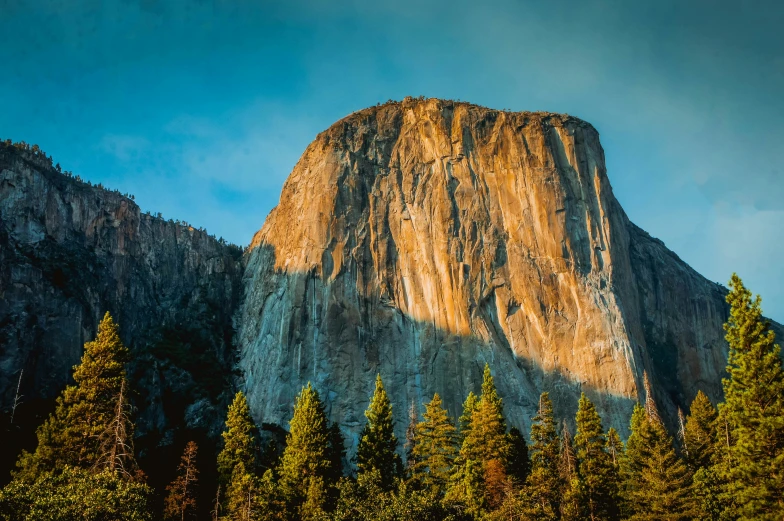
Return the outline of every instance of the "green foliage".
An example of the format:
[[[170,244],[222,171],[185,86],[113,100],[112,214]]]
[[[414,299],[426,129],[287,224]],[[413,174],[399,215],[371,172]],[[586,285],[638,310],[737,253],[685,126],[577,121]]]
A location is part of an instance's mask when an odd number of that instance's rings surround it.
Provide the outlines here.
[[[502,401],[498,394],[488,365],[485,365],[481,396],[472,413],[470,427],[464,435],[460,455],[462,461],[473,460],[483,462],[497,460],[505,462],[509,451],[509,440],[506,433],[506,423],[504,418]]]
[[[671,520],[676,521],[693,519],[696,513],[690,473],[685,464],[676,454],[671,438],[661,423],[647,415],[645,409],[638,404],[632,416],[631,431],[623,464],[626,483],[624,488],[627,512],[630,520],[637,521]]]
[[[660,417],[650,380],[644,375],[646,402],[635,406],[630,422],[631,433],[625,445],[614,428],[605,432],[595,405],[582,394],[576,416],[577,431],[573,443],[565,422],[560,437],[548,393],[542,393],[530,435],[530,447],[517,428],[507,432],[502,402],[487,364],[479,397],[469,392],[457,430],[436,393],[419,422],[414,403],[406,443],[409,480],[403,480],[390,400],[378,375],[357,452],[358,479],[343,478],[344,440],[337,424],[328,425],[323,402],[310,383],[297,397],[284,452],[279,459],[273,442],[268,448],[264,476],[258,477],[257,430],[244,395],[238,392],[228,410],[223,448],[216,461],[221,486],[214,519],[226,521],[364,521],[476,521],[480,520],[627,521],[719,521],[784,519],[784,374],[779,348],[761,314],[760,304],[734,275],[728,298],[732,311],[725,327],[730,348],[724,401],[717,411],[703,393],[699,391],[679,432],[683,458],[678,455]],[[128,351],[120,341],[117,327],[107,312],[95,340],[86,344],[81,364],[74,368],[74,384],[61,393],[55,413],[38,429],[39,446],[34,454],[22,454],[14,481],[0,492],[0,520],[149,520],[151,491],[132,470],[134,429],[124,391]],[[197,471],[195,465],[197,447],[192,441],[185,449],[176,479],[167,488],[164,516],[167,520],[195,518]]]
[[[729,378],[723,380],[725,402],[719,405],[718,431],[721,441],[714,472],[724,488],[721,496],[729,517],[747,520],[780,520],[784,512],[784,373],[779,346],[774,343],[775,335],[762,316],[760,296],[754,298],[737,275],[732,275],[727,301],[730,305],[730,317],[725,325],[726,337],[730,348],[727,369]]]
[[[447,495],[450,501],[456,504],[462,499],[465,510],[476,517],[489,508],[497,507],[502,501],[510,484],[506,469],[509,463],[510,447],[510,439],[507,433],[502,401],[497,392],[489,366],[485,364],[482,393],[478,400],[470,393],[465,403],[462,421],[462,443],[450,483],[450,489]]]
[[[257,505],[259,494],[259,482],[257,478],[253,473],[249,472],[243,462],[240,462],[235,465],[228,485],[226,489],[225,502],[225,511],[226,515],[225,519],[233,521],[250,521],[256,517]]]
[[[583,393],[579,401],[576,419],[577,431],[574,441],[578,465],[578,483],[576,488],[581,517],[593,520],[614,520],[619,518],[618,499],[619,478],[611,456],[606,450],[607,441],[604,435],[602,423],[593,403]]]
[[[421,490],[401,481],[397,490],[393,491],[384,490],[380,474],[376,469],[360,475],[356,480],[345,478],[338,483],[339,497],[336,507],[328,519],[335,521],[461,521],[467,518],[446,506],[442,505],[435,491],[427,489]]]
[[[0,521],[151,521],[153,518],[151,500],[152,490],[145,484],[123,479],[117,474],[106,471],[98,473],[93,473],[87,470],[65,466],[58,472],[44,472],[31,481],[15,480],[0,492]]]
[[[721,488],[719,483],[711,467],[701,467],[693,474],[693,487],[696,513],[695,518],[700,521],[720,521],[728,519],[723,517],[724,507],[719,496]]]
[[[358,473],[361,474],[376,470],[380,473],[383,488],[389,490],[394,483],[395,478],[402,474],[402,464],[400,456],[396,453],[397,441],[393,428],[392,406],[385,390],[380,375],[377,375],[374,394],[365,413],[367,421],[360,438],[357,453],[357,463]]]
[[[485,514],[487,507],[484,469],[481,461],[468,460],[455,467],[450,483],[444,498],[444,504],[451,509],[461,512],[473,519],[478,519]]]
[[[457,453],[456,442],[456,429],[443,406],[440,396],[436,393],[431,401],[426,405],[423,420],[416,425],[412,454],[415,462],[412,468],[412,476],[426,487],[432,489],[439,495],[443,494],[447,485]]]
[[[375,469],[358,475],[356,480],[349,478],[342,478],[337,485],[339,495],[337,503],[332,515],[333,521],[359,521],[383,519],[391,502],[391,494],[382,488],[380,472]]]
[[[484,402],[497,416],[500,423],[501,431],[506,431],[506,425],[503,413],[503,407],[502,400],[498,394],[489,365],[486,363],[484,368],[480,402]]]
[[[85,344],[81,363],[74,367],[73,377],[76,385],[68,386],[58,398],[55,413],[37,430],[38,446],[34,454],[23,453],[18,464],[20,478],[32,480],[46,472],[62,470],[66,465],[74,467],[88,468],[97,462],[101,454],[101,436],[109,427],[115,417],[116,402],[125,378],[124,364],[128,361],[128,351],[120,339],[118,326],[107,311],[99,325],[96,339]]]
[[[531,466],[531,472],[526,482],[525,495],[530,499],[526,511],[530,518],[546,520],[557,519],[560,508],[560,492],[561,488],[559,465],[561,447],[560,439],[557,433],[552,404],[548,392],[543,392],[540,397],[538,414],[533,418],[531,430],[531,444],[530,448]]]
[[[462,413],[458,420],[459,436],[460,434],[461,442],[469,433],[471,428],[471,424],[473,413],[478,407],[479,403],[479,399],[473,392],[469,392],[468,396],[463,404],[463,408]]]
[[[246,471],[252,473],[256,468],[256,436],[257,428],[251,416],[248,404],[244,394],[240,391],[236,394],[232,404],[228,408],[226,424],[226,429],[222,434],[224,445],[218,456],[217,463],[219,478],[219,483],[225,487],[233,480],[234,470],[241,463]]]
[[[316,476],[312,476],[308,478],[307,493],[304,501],[299,508],[298,519],[305,521],[314,521],[326,519],[327,515],[325,509],[327,505],[327,494],[325,484],[323,478]]]
[[[297,397],[286,445],[279,471],[281,489],[294,510],[306,499],[311,483],[310,478],[327,478],[334,469],[335,452],[330,450],[330,436],[323,404],[317,392],[309,382]]]
[[[715,452],[716,424],[717,412],[706,395],[699,390],[690,407],[690,412],[684,425],[683,444],[683,451],[685,459],[690,469],[694,472],[700,469],[709,467]]]

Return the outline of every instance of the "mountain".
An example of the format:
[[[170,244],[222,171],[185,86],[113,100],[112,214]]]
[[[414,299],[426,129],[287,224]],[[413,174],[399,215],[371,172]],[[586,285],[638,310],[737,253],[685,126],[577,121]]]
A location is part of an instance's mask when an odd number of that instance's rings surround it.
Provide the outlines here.
[[[53,400],[70,380],[71,368],[80,361],[83,344],[94,337],[100,319],[108,309],[120,324],[122,340],[133,350],[135,362],[129,370],[137,391],[139,448],[170,444],[178,430],[195,429],[214,439],[218,435],[225,412],[227,388],[233,386],[232,368],[234,363],[232,316],[239,302],[242,249],[222,242],[185,224],[142,213],[131,197],[58,172],[48,157],[36,150],[0,141],[0,401],[4,428],[10,424],[10,409],[19,382],[23,397],[14,421],[21,430],[12,432],[17,443],[7,449],[0,464],[3,482],[20,446],[35,448],[34,429],[53,408]]]
[[[247,249],[230,245],[184,223],[142,213],[131,197],[62,173],[36,148],[0,143],[0,397],[6,425],[21,370],[23,402],[17,417],[20,444],[30,446],[32,430],[49,410],[105,310],[113,313],[136,359],[130,371],[137,394],[139,443],[148,460],[193,431],[215,443],[229,397],[236,386],[246,390],[255,420],[269,432],[287,426],[296,393],[311,380],[326,401],[330,418],[340,424],[354,449],[376,373],[381,373],[395,408],[398,434],[402,438],[410,402],[421,404],[438,391],[454,417],[469,390],[477,391],[485,362],[493,369],[510,424],[527,429],[541,390],[551,391],[558,415],[572,417],[581,390],[595,401],[606,422],[625,432],[631,407],[641,396],[643,372],[648,371],[665,418],[672,423],[678,406],[685,409],[699,388],[718,401],[727,351],[721,326],[727,315],[724,287],[704,279],[658,241],[631,223],[612,193],[597,130],[579,119],[560,114],[498,111],[458,102],[407,98],[354,113],[323,132],[309,145],[285,184],[280,201]]]
[[[253,240],[246,258],[244,295],[238,316],[239,363],[254,416],[286,425],[294,398],[303,384],[311,380],[327,400],[332,418],[357,438],[376,372],[382,375],[397,412],[397,435],[403,436],[409,403],[421,404],[438,392],[455,418],[468,391],[478,391],[484,363],[490,363],[511,425],[528,428],[541,391],[549,390],[561,417],[572,417],[581,390],[595,401],[607,424],[626,432],[633,403],[640,399],[644,371],[648,371],[666,416],[674,423],[677,407],[686,408],[699,388],[718,401],[727,352],[722,325],[727,316],[726,288],[703,278],[658,241],[631,223],[612,192],[597,131],[584,121],[563,114],[498,111],[458,102],[409,98],[356,112],[333,125],[310,144],[286,182],[279,202]]]

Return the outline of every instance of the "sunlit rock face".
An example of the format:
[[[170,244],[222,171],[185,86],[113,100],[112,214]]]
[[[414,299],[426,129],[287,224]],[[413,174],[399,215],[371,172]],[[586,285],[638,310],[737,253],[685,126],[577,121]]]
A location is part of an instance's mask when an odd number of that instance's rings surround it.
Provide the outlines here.
[[[528,429],[541,391],[549,391],[562,418],[573,415],[581,390],[596,402],[608,425],[625,431],[632,406],[641,396],[643,370],[649,371],[661,406],[669,418],[702,388],[715,400],[720,396],[720,377],[727,358],[722,326],[727,314],[723,287],[705,280],[663,245],[630,222],[612,192],[597,131],[590,124],[569,116],[549,113],[510,113],[450,101],[408,99],[353,113],[319,135],[302,156],[284,186],[280,202],[254,238],[246,258],[243,299],[237,319],[240,366],[255,419],[287,425],[295,395],[310,380],[328,404],[329,413],[356,442],[376,373],[381,373],[395,407],[398,435],[403,436],[410,402],[420,405],[438,391],[454,417],[469,390],[478,391],[484,363],[490,363],[511,425]]]

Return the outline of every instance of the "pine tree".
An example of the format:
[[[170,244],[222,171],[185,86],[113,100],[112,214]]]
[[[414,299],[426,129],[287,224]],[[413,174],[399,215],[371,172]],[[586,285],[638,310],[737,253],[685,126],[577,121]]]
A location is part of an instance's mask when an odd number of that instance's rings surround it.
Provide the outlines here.
[[[703,392],[699,390],[697,395],[691,404],[689,414],[683,427],[682,446],[683,455],[689,469],[693,474],[693,487],[697,512],[696,518],[702,521],[720,521],[723,508],[720,498],[721,488],[712,466],[716,452],[717,434],[716,428],[717,422],[717,411]]]
[[[297,519],[304,521],[314,521],[326,518],[325,507],[327,503],[327,495],[324,481],[321,477],[315,476],[310,476],[308,480],[307,492],[304,501],[300,507]]]
[[[412,449],[412,455],[415,462],[412,469],[412,476],[427,487],[431,488],[439,494],[443,494],[447,485],[457,453],[456,444],[456,429],[443,406],[440,396],[436,393],[431,401],[426,404],[422,422],[418,423],[415,428],[414,445]]]
[[[334,451],[330,450],[330,436],[324,406],[317,391],[308,383],[296,399],[293,416],[290,422],[290,429],[287,438],[287,444],[282,457],[279,482],[292,510],[295,511],[306,498],[311,485],[310,478],[325,478],[334,472]]]
[[[259,485],[258,478],[251,472],[247,468],[243,462],[239,461],[234,467],[231,478],[227,487],[224,501],[225,505],[226,519],[233,521],[250,521],[256,519],[259,490]]]
[[[574,441],[578,465],[579,493],[579,501],[583,517],[593,521],[618,519],[619,515],[618,503],[618,476],[615,470],[611,455],[606,452],[607,441],[604,435],[601,419],[594,405],[583,393],[579,401],[576,418],[577,432]]]
[[[240,390],[235,396],[233,403],[229,406],[226,423],[226,430],[221,434],[225,445],[218,456],[217,463],[220,484],[226,487],[233,479],[235,467],[241,463],[244,467],[245,471],[252,474],[256,468],[256,438],[257,428],[251,416],[248,404],[244,394]]]
[[[392,407],[383,385],[381,377],[377,375],[374,394],[365,413],[367,422],[362,432],[357,451],[357,461],[358,473],[361,474],[376,470],[380,473],[382,486],[385,490],[391,488],[395,478],[402,474],[402,465],[400,457],[396,452],[397,444],[397,439],[394,433]]]
[[[503,411],[503,405],[502,400],[498,394],[489,365],[486,363],[484,367],[480,401],[483,401],[489,405],[499,419],[500,425],[500,430],[504,432],[506,431],[506,424]]]
[[[288,513],[284,499],[281,494],[280,488],[274,480],[272,470],[267,470],[260,481],[257,490],[255,508],[256,520],[261,521],[286,521]]]
[[[117,399],[125,377],[124,365],[128,360],[129,352],[120,339],[118,326],[107,311],[98,328],[96,339],[85,344],[81,363],[74,367],[73,377],[75,384],[66,388],[58,399],[55,413],[37,430],[38,446],[34,454],[23,453],[18,464],[20,478],[32,479],[45,472],[61,470],[67,465],[84,468],[91,468],[101,455],[100,442],[101,435],[107,430],[115,417]]]
[[[196,488],[198,484],[198,470],[196,466],[198,447],[195,442],[190,441],[185,448],[178,467],[178,474],[174,481],[166,488],[168,494],[165,500],[164,509],[164,519],[174,521],[183,521],[187,519],[196,519]]]
[[[462,461],[473,460],[485,463],[492,460],[497,460],[505,465],[509,450],[505,419],[503,413],[502,401],[498,394],[488,365],[485,365],[482,393],[477,404],[473,409],[469,431],[464,435],[460,453]]]
[[[719,405],[718,431],[722,442],[718,444],[716,475],[725,485],[722,497],[730,516],[746,520],[780,520],[784,514],[784,374],[779,346],[775,344],[775,335],[762,315],[760,296],[754,298],[738,276],[733,274],[727,301],[730,305],[730,317],[725,325],[726,337],[730,347],[727,369],[730,378],[723,380],[725,402]]]
[[[473,519],[479,519],[486,513],[487,500],[485,482],[485,469],[481,463],[473,460],[468,460],[457,466],[450,478],[450,482],[444,498],[443,503],[449,508],[463,512]]]
[[[530,447],[531,471],[526,483],[525,492],[530,502],[528,516],[535,519],[548,520],[558,519],[560,509],[560,498],[561,484],[559,468],[561,449],[560,439],[557,433],[552,404],[548,392],[543,392],[540,397],[538,414],[533,418],[531,429],[531,443]]]
[[[709,467],[715,451],[716,425],[717,412],[706,395],[699,390],[690,407],[690,411],[683,428],[683,451],[686,461],[693,473],[700,469]]]
[[[678,457],[673,446],[673,440],[667,433],[657,416],[650,417],[644,408],[637,405],[632,417],[631,431],[624,460],[626,507],[632,521],[684,521],[693,519],[696,514],[690,473],[684,462]]]
[[[463,405],[462,413],[458,421],[458,430],[461,443],[469,433],[471,428],[472,415],[479,405],[479,398],[472,392],[469,393]]]

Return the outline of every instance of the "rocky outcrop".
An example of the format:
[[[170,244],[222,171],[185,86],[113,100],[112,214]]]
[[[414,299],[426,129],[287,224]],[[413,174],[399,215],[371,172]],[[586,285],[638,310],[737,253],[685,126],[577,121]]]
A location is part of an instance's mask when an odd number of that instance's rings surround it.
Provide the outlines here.
[[[188,428],[217,431],[225,412],[221,393],[232,384],[232,316],[238,303],[242,251],[191,227],[142,213],[131,197],[91,185],[56,171],[46,156],[5,143],[0,143],[0,394],[4,410],[12,401],[20,370],[25,370],[20,389],[25,397],[19,412],[25,414],[39,407],[39,416],[48,409],[40,404],[56,396],[70,379],[71,367],[79,361],[84,343],[94,337],[98,321],[108,309],[120,324],[122,338],[133,351],[136,362],[130,369],[139,407],[137,435],[155,437],[151,444],[164,443],[177,429]]]
[[[559,414],[572,417],[581,390],[597,402],[606,422],[625,432],[632,404],[640,398],[643,370],[650,372],[661,405],[671,417],[702,388],[715,400],[720,397],[720,380],[727,358],[722,326],[727,314],[723,287],[704,279],[664,246],[631,223],[612,193],[597,130],[584,121],[560,114],[496,111],[463,103],[408,99],[353,113],[319,135],[302,156],[284,186],[281,199],[251,243],[245,271],[244,296],[238,317],[240,362],[253,413],[258,420],[286,424],[300,386],[311,380],[326,399],[331,415],[356,441],[376,373],[381,373],[398,414],[396,427],[402,437],[409,403],[421,404],[438,391],[455,417],[469,389],[477,392],[485,362],[493,369],[510,424],[527,429],[541,391],[550,391]]]

